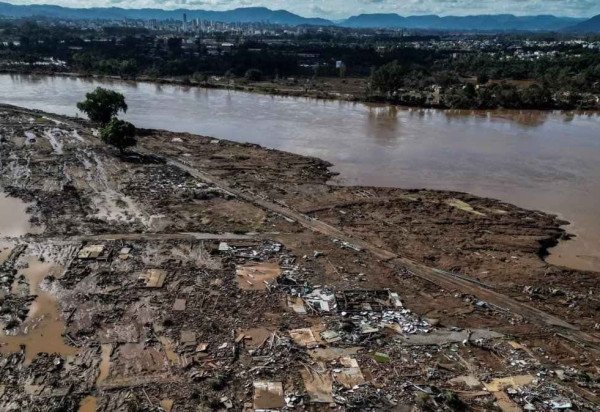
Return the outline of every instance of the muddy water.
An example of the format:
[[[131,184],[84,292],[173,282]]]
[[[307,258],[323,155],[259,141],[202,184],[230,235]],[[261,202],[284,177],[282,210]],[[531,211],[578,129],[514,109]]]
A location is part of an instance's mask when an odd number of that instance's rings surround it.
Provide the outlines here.
[[[111,344],[101,344],[101,360],[99,366],[99,374],[97,380],[97,384],[104,382],[109,375],[110,369],[110,357],[113,349]]]
[[[60,275],[62,268],[50,263],[31,258],[28,267],[19,271],[19,275],[24,276],[25,282],[15,281],[12,292],[14,294],[31,295],[36,297],[31,306],[27,317],[23,323],[10,334],[0,330],[0,353],[11,353],[19,351],[21,347],[25,346],[25,362],[30,363],[38,353],[55,353],[65,356],[73,355],[77,352],[76,348],[66,344],[62,335],[65,329],[65,325],[60,313],[59,308],[53,296],[41,287],[42,282],[47,276],[52,275],[56,276]]]
[[[499,199],[524,207],[556,213],[573,224],[568,229],[578,235],[576,239],[560,245],[551,255],[550,262],[583,269],[600,270],[600,214],[597,207],[600,197],[600,117],[592,114],[527,111],[502,111],[480,112],[425,110],[259,95],[246,93],[148,84],[99,81],[63,78],[0,75],[0,101],[57,113],[76,115],[75,103],[96,86],[111,87],[125,94],[130,108],[126,117],[139,126],[189,132],[254,143],[306,155],[313,155],[330,161],[341,174],[337,183],[456,190]]]
[[[35,227],[30,224],[30,217],[27,212],[28,204],[17,198],[9,197],[0,191],[0,266],[9,257],[16,243],[15,239],[8,238],[17,238],[25,235],[29,233],[37,233],[41,232],[41,228]]]
[[[83,399],[82,400],[79,406],[78,412],[95,412],[97,409],[97,398],[93,396],[88,396]]]
[[[19,237],[31,232],[33,229],[29,221],[30,217],[27,213],[28,204],[25,203],[18,198],[8,197],[0,191],[0,238],[13,237]],[[1,247],[0,248],[0,257],[2,252]]]

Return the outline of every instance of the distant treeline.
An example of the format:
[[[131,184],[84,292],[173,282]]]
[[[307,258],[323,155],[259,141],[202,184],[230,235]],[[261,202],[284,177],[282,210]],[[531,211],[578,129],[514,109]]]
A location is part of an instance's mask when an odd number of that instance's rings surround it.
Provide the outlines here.
[[[24,62],[26,67],[35,67],[35,62],[50,57],[66,62],[68,70],[84,74],[96,74],[134,78],[141,76],[155,78],[188,77],[197,81],[206,81],[209,76],[244,77],[251,81],[290,77],[342,76],[372,78],[370,85],[361,98],[397,101],[401,103],[447,107],[584,108],[597,107],[600,93],[600,52],[575,42],[552,49],[552,53],[536,47],[522,47],[523,56],[541,50],[541,54],[533,58],[509,58],[507,51],[518,37],[506,36],[501,45],[469,51],[414,46],[414,42],[434,45],[439,36],[394,37],[387,34],[358,41],[355,36],[314,33],[288,38],[245,40],[228,33],[213,33],[210,39],[159,35],[149,30],[111,27],[93,30],[41,25],[30,22],[1,22],[2,37],[8,44],[0,45],[0,62]],[[51,65],[43,69],[52,72]]]

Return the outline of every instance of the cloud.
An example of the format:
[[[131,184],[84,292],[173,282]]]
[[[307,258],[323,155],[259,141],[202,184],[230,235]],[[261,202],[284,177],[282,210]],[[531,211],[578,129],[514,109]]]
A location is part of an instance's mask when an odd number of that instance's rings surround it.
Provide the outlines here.
[[[262,6],[277,9],[285,9],[304,16],[315,16],[333,18],[340,18],[363,13],[397,13],[403,15],[429,14],[450,15],[489,14],[507,13],[519,15],[544,14],[552,14],[564,16],[590,17],[600,13],[600,0],[253,0],[91,0],[8,0],[15,4],[55,4],[71,7],[100,7],[118,4],[122,7],[132,8],[151,7],[170,9],[186,7],[219,10],[225,10],[237,7]]]

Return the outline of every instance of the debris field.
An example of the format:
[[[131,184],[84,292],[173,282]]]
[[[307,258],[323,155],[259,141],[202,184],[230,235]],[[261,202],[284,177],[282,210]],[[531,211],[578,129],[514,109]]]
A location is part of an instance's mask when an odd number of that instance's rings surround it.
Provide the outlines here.
[[[0,112],[0,193],[21,201],[29,222],[21,235],[0,238],[0,411],[17,411],[408,410],[599,410],[600,326],[597,275],[550,266],[542,259],[548,248],[566,236],[557,217],[461,193],[436,191],[334,186],[327,164],[320,160],[207,137],[141,129],[138,149],[122,155],[100,143],[95,129],[84,121],[4,105]]]

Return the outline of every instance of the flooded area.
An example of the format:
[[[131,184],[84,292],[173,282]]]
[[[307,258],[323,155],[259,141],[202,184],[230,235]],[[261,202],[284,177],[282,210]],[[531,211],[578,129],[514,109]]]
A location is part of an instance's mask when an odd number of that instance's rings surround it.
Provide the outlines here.
[[[423,410],[487,410],[504,401],[513,410],[547,410],[555,400],[581,411],[599,410],[591,385],[599,381],[597,356],[600,346],[596,297],[600,292],[596,272],[573,272],[544,264],[538,257],[539,242],[552,242],[562,235],[559,218],[492,199],[445,191],[332,185],[329,164],[319,159],[203,136],[149,129],[140,142],[140,149],[152,154],[130,163],[96,140],[93,127],[59,116],[5,107],[0,112],[0,164],[0,188],[31,202],[30,221],[43,225],[44,234],[11,238],[13,250],[0,267],[0,411],[61,410],[75,411],[172,410],[227,410],[324,409],[386,410],[413,403],[426,387],[432,394]],[[23,135],[44,136],[49,129],[61,145],[60,155],[49,139],[38,138],[24,146]]]
[[[19,237],[32,232],[32,227],[30,223],[30,217],[27,212],[28,205],[19,199],[13,197],[9,197],[0,192],[0,238],[8,238]],[[0,241],[0,263],[5,257],[3,251],[3,245]]]
[[[100,370],[97,381],[97,384],[100,384],[105,381],[109,374],[110,362],[110,357],[113,349],[111,344],[101,344],[101,358],[99,368]]]
[[[600,117],[595,114],[528,111],[450,111],[411,109],[354,103],[268,96],[247,93],[150,84],[101,81],[60,77],[40,77],[1,75],[0,81],[1,102],[68,115],[76,115],[75,103],[87,92],[98,86],[111,87],[125,94],[130,108],[126,118],[138,126],[201,134],[247,142],[328,160],[341,175],[334,180],[343,184],[455,190],[498,199],[526,208],[553,212],[572,224],[566,229],[578,236],[572,240],[562,243],[552,251],[549,262],[574,268],[600,271],[600,214],[596,211],[600,193]]]
[[[43,280],[49,276],[58,277],[63,269],[51,263],[41,261],[36,258],[28,259],[27,267],[20,270],[12,289],[12,294],[19,296],[30,296],[35,297],[25,321],[11,333],[0,332],[0,353],[13,353],[25,348],[25,363],[30,363],[38,353],[56,353],[66,356],[77,354],[76,348],[66,344],[62,335],[65,329],[65,325],[60,313],[58,305],[54,296],[42,287]]]
[[[78,412],[95,412],[97,409],[97,401],[96,397],[92,396],[86,396],[81,402],[79,406]]]

